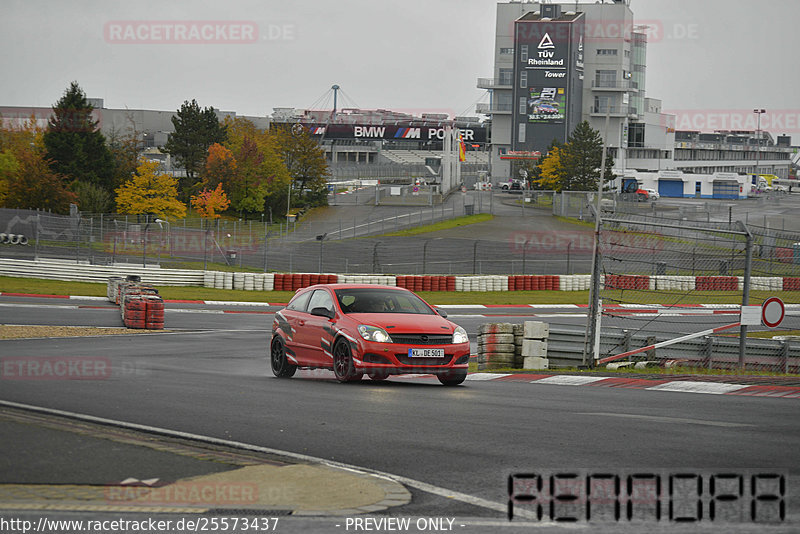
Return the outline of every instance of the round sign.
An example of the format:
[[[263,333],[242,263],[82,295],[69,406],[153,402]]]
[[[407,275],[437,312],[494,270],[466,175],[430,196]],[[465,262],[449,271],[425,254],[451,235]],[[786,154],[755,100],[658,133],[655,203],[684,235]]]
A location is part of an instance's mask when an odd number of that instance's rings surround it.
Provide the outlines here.
[[[783,301],[776,297],[770,297],[762,304],[762,321],[764,325],[770,328],[776,327],[783,321],[785,313],[785,309]]]

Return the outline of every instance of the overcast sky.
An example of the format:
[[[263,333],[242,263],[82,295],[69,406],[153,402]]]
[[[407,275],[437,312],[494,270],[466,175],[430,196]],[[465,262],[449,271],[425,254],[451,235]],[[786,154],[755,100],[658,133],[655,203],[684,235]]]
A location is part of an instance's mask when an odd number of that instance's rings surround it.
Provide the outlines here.
[[[312,107],[336,82],[346,95],[344,104],[413,112],[441,112],[453,115],[474,115],[474,102],[487,101],[486,92],[475,87],[477,77],[492,77],[496,1],[488,0],[279,0],[144,0],[123,2],[111,0],[0,0],[0,67],[0,106],[52,106],[73,79],[91,96],[105,99],[106,108],[175,110],[184,100],[196,98],[200,104],[245,115],[269,115],[274,107]],[[664,110],[750,110],[755,107],[798,113],[800,72],[796,60],[799,43],[800,0],[632,0],[636,20],[660,25],[664,33],[648,45],[647,96],[663,99]],[[229,22],[220,38],[227,43],[165,43],[162,22]],[[131,44],[125,31],[145,31],[133,39],[151,38],[161,42]]]

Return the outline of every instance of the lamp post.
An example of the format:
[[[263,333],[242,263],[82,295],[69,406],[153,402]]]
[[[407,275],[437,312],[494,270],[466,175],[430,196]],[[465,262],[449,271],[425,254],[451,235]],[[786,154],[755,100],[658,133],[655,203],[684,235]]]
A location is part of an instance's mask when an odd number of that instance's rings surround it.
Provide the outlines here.
[[[760,186],[759,185],[759,175],[760,153],[760,120],[762,114],[766,113],[766,109],[754,109],[753,111],[757,116],[757,126],[756,135],[757,149],[756,156],[755,175],[756,187]]]

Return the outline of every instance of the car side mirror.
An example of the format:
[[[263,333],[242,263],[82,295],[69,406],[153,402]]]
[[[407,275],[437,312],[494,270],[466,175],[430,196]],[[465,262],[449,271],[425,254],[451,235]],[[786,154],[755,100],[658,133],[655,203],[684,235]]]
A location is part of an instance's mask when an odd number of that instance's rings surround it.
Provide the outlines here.
[[[437,313],[438,314],[444,318],[448,317],[447,316],[447,312],[441,309],[437,308],[435,308],[435,310]]]
[[[333,310],[328,309],[324,307],[316,307],[311,310],[311,315],[318,316],[326,317],[330,319],[333,319],[335,315]]]

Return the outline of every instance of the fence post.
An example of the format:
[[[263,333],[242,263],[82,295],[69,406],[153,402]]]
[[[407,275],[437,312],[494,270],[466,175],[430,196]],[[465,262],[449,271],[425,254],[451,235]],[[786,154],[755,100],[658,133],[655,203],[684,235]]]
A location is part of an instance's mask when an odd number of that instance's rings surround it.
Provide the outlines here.
[[[204,270],[207,270],[207,248],[208,234],[210,230],[210,228],[206,228],[203,233],[204,237],[204,244],[203,248],[204,256]],[[202,223],[201,221],[201,225],[202,227]]]
[[[267,230],[264,234],[264,272],[267,272],[267,241],[269,238],[269,230]]]
[[[426,272],[427,252],[427,248],[430,241],[431,240],[426,240],[423,245],[423,254],[422,271],[423,276]]]
[[[712,363],[714,359],[714,336],[703,336],[703,339],[706,343],[703,349],[703,355],[706,361],[706,366],[709,370],[714,367]]]
[[[631,350],[630,347],[632,335],[630,330],[624,328],[623,333],[623,339],[622,346],[623,352],[627,352]],[[627,359],[629,362],[632,361],[632,355],[629,355]]]
[[[473,275],[477,274],[477,254],[478,240],[474,241],[473,250]]]
[[[746,237],[746,253],[742,300],[742,305],[745,306],[749,304],[749,299],[752,257],[753,241],[753,237],[746,225],[742,225],[747,234]],[[739,358],[738,364],[740,369],[745,369],[745,364],[746,343],[748,326],[747,325],[740,325]]]
[[[376,242],[373,248],[373,272],[380,272],[379,270],[378,253],[378,247],[380,243],[381,242]]]
[[[781,341],[781,358],[783,365],[783,372],[788,375],[789,371],[789,341]]]

